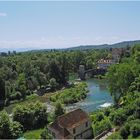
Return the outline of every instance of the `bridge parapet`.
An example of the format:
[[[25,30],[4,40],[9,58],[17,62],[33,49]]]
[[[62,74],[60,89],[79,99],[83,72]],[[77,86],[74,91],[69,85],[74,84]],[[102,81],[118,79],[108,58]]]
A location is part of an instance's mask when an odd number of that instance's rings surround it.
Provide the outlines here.
[[[86,75],[85,77],[85,75],[88,73],[89,73],[93,76],[96,75],[105,74],[107,70],[102,68],[97,68],[93,69],[85,70],[85,66],[84,65],[80,65],[79,68],[79,77],[81,80],[85,80]]]

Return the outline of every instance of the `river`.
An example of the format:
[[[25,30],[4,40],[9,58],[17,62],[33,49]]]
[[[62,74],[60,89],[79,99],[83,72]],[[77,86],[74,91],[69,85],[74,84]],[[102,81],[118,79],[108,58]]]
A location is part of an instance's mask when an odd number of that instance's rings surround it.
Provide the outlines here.
[[[70,105],[66,106],[66,110],[69,111],[74,110],[72,109],[80,108],[90,113],[91,112],[96,111],[98,109],[109,106],[113,104],[113,101],[108,89],[107,88],[107,84],[106,80],[94,79],[87,79],[86,82],[87,83],[89,92],[87,93],[87,97],[83,100],[77,103]],[[5,110],[10,114],[12,113],[12,109],[13,109],[15,105],[13,104],[7,107],[5,107]],[[48,110],[49,113],[51,111],[54,110],[54,107],[52,107],[48,102],[46,103]]]
[[[87,83],[89,92],[87,93],[87,97],[82,101],[74,104],[72,105],[67,106],[66,108],[68,111],[71,110],[78,108],[82,108],[84,110],[88,112],[92,112],[97,110],[98,109],[105,107],[107,107],[113,104],[113,100],[107,87],[107,83],[106,80],[94,79],[87,79],[86,81]]]

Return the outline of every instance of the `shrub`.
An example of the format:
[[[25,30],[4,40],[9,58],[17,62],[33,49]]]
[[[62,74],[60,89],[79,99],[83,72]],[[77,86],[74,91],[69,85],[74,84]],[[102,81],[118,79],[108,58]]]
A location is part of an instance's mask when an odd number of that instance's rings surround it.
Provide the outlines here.
[[[97,123],[93,124],[93,129],[95,137],[96,136],[100,134],[104,131],[106,130],[110,130],[112,127],[112,126],[109,120],[107,119],[105,119],[99,122],[95,122]]]
[[[100,121],[104,119],[104,114],[102,112],[98,112],[100,113],[97,113],[96,118],[97,121]]]
[[[111,113],[111,109],[110,108],[106,108],[104,111],[104,115],[108,117],[110,114]]]
[[[52,139],[52,135],[49,133],[47,128],[45,128],[43,132],[40,134],[40,138],[43,139]]]
[[[135,119],[134,115],[132,115],[128,117],[127,122],[129,122],[135,120]]]
[[[133,124],[130,129],[131,134],[133,138],[135,138],[139,136],[140,136],[140,124]]]
[[[111,119],[115,125],[122,125],[123,123],[127,118],[127,116],[125,114],[125,110],[121,109],[119,109],[119,111],[118,109],[116,113],[113,113],[112,117],[111,115]]]
[[[125,127],[124,125],[120,130],[120,135],[121,135],[123,139],[127,139],[130,133],[130,127],[128,123],[126,125],[125,123]]]
[[[54,117],[57,118],[59,116],[64,114],[65,112],[63,105],[59,102],[57,102],[55,106],[55,108]]]
[[[47,120],[47,116],[46,107],[42,104],[38,102],[34,103],[26,105],[22,105],[18,106],[14,109],[13,116],[13,120],[19,122],[23,125],[24,129],[27,130],[43,127],[45,124],[46,126]]]
[[[114,133],[106,139],[110,140],[118,140],[116,139],[120,140],[123,139],[118,132],[116,132]]]
[[[66,104],[70,104],[80,101],[80,100],[85,98],[86,96],[87,91],[86,89],[87,85],[85,83],[81,83],[77,85],[75,85],[75,87],[68,89],[66,89],[62,91],[60,91],[56,94],[51,96],[50,99],[52,102],[56,102],[58,100],[62,102],[60,103]]]
[[[23,133],[23,127],[19,122],[13,121],[15,122],[11,123],[10,130],[11,135],[10,136],[11,139],[15,139],[20,137]]]
[[[0,112],[0,138],[3,139],[15,139],[20,137],[23,133],[23,129],[22,125],[18,122],[12,121],[9,116],[5,111],[1,111],[3,112]]]
[[[20,100],[22,98],[22,94],[19,92],[17,92],[15,93],[16,99]]]

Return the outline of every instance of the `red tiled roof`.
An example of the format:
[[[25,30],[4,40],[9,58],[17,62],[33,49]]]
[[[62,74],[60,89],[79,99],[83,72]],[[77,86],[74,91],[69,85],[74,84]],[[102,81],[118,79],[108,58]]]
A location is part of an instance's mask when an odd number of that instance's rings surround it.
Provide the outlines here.
[[[68,113],[58,117],[49,127],[49,128],[59,132],[60,134],[64,136],[68,136],[70,134],[67,129],[68,128],[73,128],[79,125],[84,122],[86,122],[89,118],[88,114],[81,109],[77,109]]]
[[[89,118],[88,114],[81,109],[76,109],[78,110],[75,110],[66,114],[62,115],[63,116],[58,117],[58,122],[62,127],[67,128],[72,128],[76,126],[81,124],[83,122],[88,120]]]
[[[58,132],[59,134],[60,135],[64,137],[66,137],[70,135],[69,131],[65,128],[64,128],[59,125],[57,120],[53,122],[49,127],[50,129],[54,129],[53,130]]]
[[[105,63],[103,64],[108,63],[112,63],[112,60],[108,59],[107,60],[103,59],[101,59],[97,61],[99,62],[97,63]]]

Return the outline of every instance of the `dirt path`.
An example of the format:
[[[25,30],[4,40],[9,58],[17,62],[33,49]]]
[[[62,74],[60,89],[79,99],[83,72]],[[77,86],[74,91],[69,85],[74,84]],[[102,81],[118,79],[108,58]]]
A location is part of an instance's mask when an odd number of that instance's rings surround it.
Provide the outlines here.
[[[108,137],[113,134],[116,130],[116,128],[115,128],[111,129],[111,130],[107,132],[105,131],[96,137],[95,139],[102,140],[106,140],[107,138]]]
[[[113,132],[109,132],[101,138],[98,140],[106,140],[107,138],[108,137],[113,134]]]

